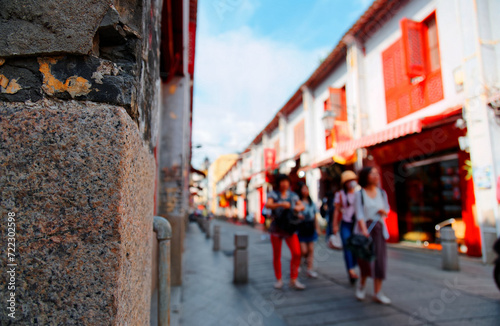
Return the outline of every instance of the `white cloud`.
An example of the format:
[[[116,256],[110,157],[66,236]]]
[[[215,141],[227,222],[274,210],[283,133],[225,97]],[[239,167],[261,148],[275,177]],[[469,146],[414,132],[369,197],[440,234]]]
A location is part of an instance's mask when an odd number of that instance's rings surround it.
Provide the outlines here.
[[[301,84],[318,65],[320,57],[325,55],[329,49],[300,49],[293,45],[256,36],[248,27],[217,35],[206,35],[199,33],[197,41],[193,128],[193,144],[203,144],[205,149],[193,157],[194,165],[198,165],[206,153],[212,161],[220,154],[234,152],[243,150],[255,136],[270,120]]]

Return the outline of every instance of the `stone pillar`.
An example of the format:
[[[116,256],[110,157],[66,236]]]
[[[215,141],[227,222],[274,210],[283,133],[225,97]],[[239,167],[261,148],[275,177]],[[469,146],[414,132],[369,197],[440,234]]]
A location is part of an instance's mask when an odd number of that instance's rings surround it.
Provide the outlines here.
[[[207,217],[204,222],[205,224],[205,231],[206,239],[209,239],[211,236],[211,223],[209,218]]]
[[[248,234],[244,233],[236,233],[235,236],[234,264],[234,283],[239,284],[248,283],[248,249],[247,251],[248,243]]]
[[[3,1],[0,19],[0,187],[0,216],[16,213],[16,236],[15,283],[16,311],[14,324],[65,325],[150,325],[152,227],[155,169],[153,152],[156,85],[159,80],[159,20],[161,0],[133,1],[87,0],[34,0],[21,6],[16,2]],[[7,325],[14,321],[5,314],[0,314],[0,324]],[[1,277],[0,287],[7,295],[6,277]],[[0,239],[1,248],[7,248],[6,237]],[[7,266],[6,255],[1,255],[2,266]]]
[[[362,94],[365,94],[363,87],[365,83],[363,69],[363,62],[364,58],[362,46],[357,39],[351,36],[346,36],[343,41],[348,45],[347,56],[346,55],[347,67],[346,100],[348,119],[349,124],[353,133],[353,138],[359,138],[363,136],[363,130],[369,130],[369,120],[366,119],[367,115],[363,108],[364,106]],[[357,153],[357,160],[355,163],[355,169],[359,171],[362,167],[363,163],[362,150],[358,148]]]
[[[462,25],[471,27],[461,29],[463,50],[464,98],[465,96],[464,114],[467,124],[467,135],[469,142],[475,190],[477,217],[481,232],[483,257],[483,262],[492,262],[495,257],[492,247],[495,240],[500,234],[500,223],[499,208],[496,199],[496,178],[499,174],[500,168],[500,155],[496,153],[495,148],[500,148],[500,125],[495,122],[493,111],[488,105],[489,97],[498,93],[498,84],[499,64],[496,59],[499,49],[492,46],[495,34],[500,25],[497,19],[489,15],[496,9],[500,9],[497,1],[480,1],[456,2],[458,12],[461,18]]]
[[[213,244],[213,251],[219,251],[220,249],[220,227],[219,225],[215,225],[214,227]]]
[[[440,236],[442,248],[442,266],[444,270],[455,271],[459,271],[459,262],[458,247],[455,232],[451,227],[445,227],[440,230]]]
[[[316,111],[314,107],[314,98],[312,93],[310,89],[304,86],[300,89],[302,90],[302,94],[304,114],[305,131],[306,151],[306,155],[301,155],[301,165],[306,166],[316,161],[317,156],[318,152],[318,144],[322,142],[317,137],[318,128],[324,129],[323,125],[317,125]]]
[[[182,285],[182,256],[185,231],[185,222],[187,218],[188,194],[190,158],[190,79],[186,77],[176,77],[168,83],[162,83],[160,122],[160,134],[158,146],[158,164],[159,168],[158,199],[157,213],[161,216],[167,218],[171,225],[173,233],[171,243],[172,272],[171,277],[172,286]]]

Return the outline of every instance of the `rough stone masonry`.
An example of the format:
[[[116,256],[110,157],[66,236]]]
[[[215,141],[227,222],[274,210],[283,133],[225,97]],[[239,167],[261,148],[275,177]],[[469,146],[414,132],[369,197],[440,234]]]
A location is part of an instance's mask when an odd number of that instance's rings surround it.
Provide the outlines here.
[[[159,31],[161,0],[0,0],[0,190],[0,213],[2,221],[7,221],[8,212],[15,212],[16,268],[15,319],[8,316],[5,301],[0,307],[0,325],[149,325],[149,309],[151,293],[151,245],[155,168],[153,149],[155,141],[159,71]],[[0,244],[4,253],[7,247],[7,225],[3,223]],[[0,279],[1,297],[7,298],[7,278]],[[7,255],[1,255],[2,266],[7,266]]]

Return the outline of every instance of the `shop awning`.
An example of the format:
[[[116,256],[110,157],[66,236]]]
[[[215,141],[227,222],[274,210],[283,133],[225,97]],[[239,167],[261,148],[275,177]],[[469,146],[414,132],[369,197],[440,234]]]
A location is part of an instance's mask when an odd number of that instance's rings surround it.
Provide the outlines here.
[[[462,106],[458,106],[456,107],[450,108],[437,115],[425,117],[410,121],[394,126],[388,128],[370,135],[344,142],[339,143],[334,150],[334,155],[342,153],[354,152],[356,149],[361,148],[369,147],[399,138],[404,136],[421,132],[422,128],[452,116],[459,114],[462,110]]]
[[[414,120],[395,126],[386,129],[367,136],[362,137],[358,139],[354,139],[350,141],[339,143],[335,149],[334,148],[334,153],[337,154],[348,152],[352,152],[359,148],[369,147],[381,143],[388,141],[411,134],[421,132],[422,128],[422,124],[420,120]]]

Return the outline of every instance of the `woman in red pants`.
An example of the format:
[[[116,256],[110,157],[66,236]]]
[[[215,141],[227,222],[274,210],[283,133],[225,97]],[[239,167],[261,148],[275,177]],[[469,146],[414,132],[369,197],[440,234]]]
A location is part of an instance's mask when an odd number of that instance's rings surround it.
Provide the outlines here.
[[[275,217],[281,215],[285,209],[290,209],[301,212],[305,208],[297,195],[290,190],[290,181],[288,176],[282,174],[277,177],[278,189],[268,194],[268,198],[266,207],[272,210],[273,220],[269,229],[271,241],[273,249],[273,263],[275,274],[277,281],[274,286],[277,289],[281,289],[283,285],[281,269],[281,254],[282,240],[284,239],[290,250],[292,256],[290,266],[290,287],[297,290],[301,290],[306,289],[304,285],[298,281],[298,270],[301,258],[301,250],[299,240],[296,233],[290,234],[280,229],[277,225]]]

